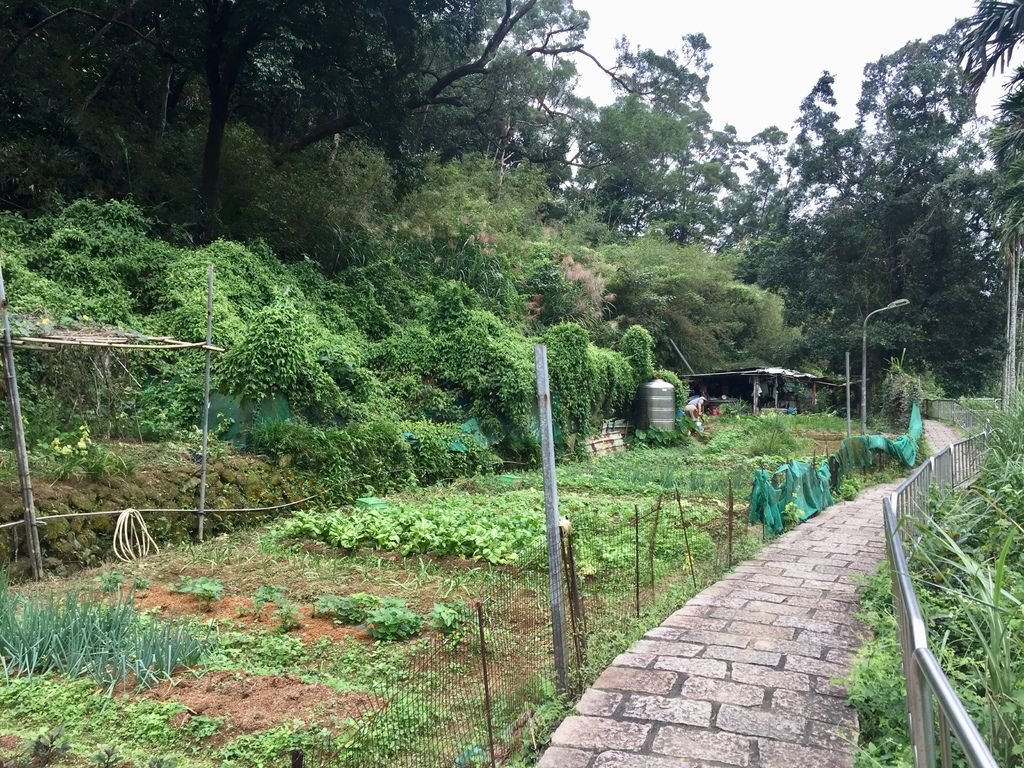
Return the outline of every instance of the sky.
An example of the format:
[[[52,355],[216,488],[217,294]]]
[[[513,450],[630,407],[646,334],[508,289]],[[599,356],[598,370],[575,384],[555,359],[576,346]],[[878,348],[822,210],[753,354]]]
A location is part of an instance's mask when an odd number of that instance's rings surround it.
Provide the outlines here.
[[[710,43],[709,111],[717,128],[729,123],[735,126],[741,139],[746,139],[773,123],[789,133],[802,101],[825,69],[836,76],[835,91],[843,124],[853,124],[864,66],[916,39],[927,39],[948,29],[956,19],[973,14],[975,0],[719,0],[574,0],[574,6],[591,14],[586,48],[608,66],[614,63],[614,42],[624,34],[635,45],[661,52],[678,48],[683,34],[702,32]],[[614,98],[607,76],[583,57],[576,57],[581,77],[579,92],[602,105]],[[1001,95],[1001,75],[990,76],[977,100],[979,113],[991,116]]]

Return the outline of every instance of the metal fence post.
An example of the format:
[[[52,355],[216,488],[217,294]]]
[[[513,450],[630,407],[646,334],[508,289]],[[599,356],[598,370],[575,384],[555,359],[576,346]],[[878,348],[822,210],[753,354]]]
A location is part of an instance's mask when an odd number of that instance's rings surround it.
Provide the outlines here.
[[[482,602],[476,601],[476,609],[480,646],[485,704],[485,712],[490,762],[491,768],[495,768],[495,748],[492,705],[487,658],[487,650],[484,626],[484,616]]]
[[[733,541],[734,509],[734,499],[732,478],[729,478],[728,485],[728,514],[727,529],[728,551],[728,566],[731,568],[733,564]]]
[[[639,553],[640,549],[639,538],[639,521],[640,515],[639,510],[639,506],[635,504],[635,512],[633,520],[634,526],[634,534],[635,588],[635,612],[636,618],[640,618],[640,576]]]
[[[539,344],[534,346],[543,475],[549,583],[554,660],[558,690],[564,694],[568,690],[565,658],[563,589],[561,576],[560,525],[552,424],[551,399],[546,349],[545,345]]]

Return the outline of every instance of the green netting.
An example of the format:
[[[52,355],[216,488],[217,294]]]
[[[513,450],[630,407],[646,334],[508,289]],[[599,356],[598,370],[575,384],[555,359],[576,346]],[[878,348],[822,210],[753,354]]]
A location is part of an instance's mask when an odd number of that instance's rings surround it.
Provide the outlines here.
[[[286,399],[279,395],[270,395],[256,403],[249,401],[242,402],[239,398],[214,391],[211,395],[210,416],[210,424],[211,432],[239,447],[245,447],[248,432],[250,427],[291,420],[292,412]]]
[[[762,523],[768,531],[778,536],[783,530],[783,512],[787,504],[794,502],[799,510],[801,522],[834,503],[830,488],[832,479],[829,463],[836,465],[836,483],[840,481],[843,475],[856,469],[872,466],[874,453],[883,453],[899,459],[909,466],[915,466],[919,441],[923,433],[923,423],[918,406],[914,403],[907,433],[894,440],[882,435],[855,436],[844,441],[830,459],[816,467],[805,462],[795,461],[782,465],[773,473],[756,469],[751,492],[749,516],[750,523]],[[773,478],[782,476],[782,484],[776,488]]]
[[[800,513],[800,521],[805,520],[834,503],[830,488],[831,474],[828,464],[823,462],[816,467],[810,463],[795,460],[781,466],[773,473],[760,469],[755,471],[750,506],[750,523],[764,523],[766,529],[777,535],[783,531],[783,511],[790,502],[795,503]],[[780,476],[784,479],[778,488],[772,483],[775,476]]]
[[[907,466],[915,466],[919,441],[923,434],[923,423],[918,406],[914,403],[912,410],[907,433],[894,440],[890,439],[883,435],[875,435],[857,436],[844,440],[834,455],[837,470],[835,475],[838,483],[843,476],[854,470],[871,466],[873,462],[873,454],[878,453],[885,454],[901,460]]]

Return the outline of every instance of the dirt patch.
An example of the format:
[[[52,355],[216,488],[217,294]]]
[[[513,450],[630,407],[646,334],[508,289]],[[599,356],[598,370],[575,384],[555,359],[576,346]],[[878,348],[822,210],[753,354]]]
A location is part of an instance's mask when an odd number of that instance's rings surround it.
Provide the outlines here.
[[[22,753],[21,747],[24,741],[23,739],[12,735],[0,735],[0,759],[9,759],[18,756]]]
[[[236,622],[242,627],[257,627],[270,632],[279,630],[278,622],[273,613],[275,606],[266,604],[258,613],[252,599],[236,596],[227,596],[212,603],[209,611],[204,611],[195,597],[174,592],[164,587],[155,586],[135,594],[135,603],[140,609],[150,611],[166,617],[181,617],[185,616]],[[298,610],[300,627],[287,633],[299,637],[307,644],[311,644],[322,638],[328,638],[334,643],[350,637],[371,642],[371,638],[357,626],[337,625],[329,618],[313,617],[311,606],[299,605]]]
[[[189,710],[174,724],[184,728],[194,717],[225,718],[216,735],[218,740],[249,733],[264,731],[293,720],[314,721],[327,728],[341,728],[348,718],[354,718],[382,704],[377,698],[367,693],[351,692],[339,693],[323,685],[306,683],[293,675],[247,676],[242,673],[218,672],[200,678],[181,677],[142,692],[138,696],[159,701],[173,701],[181,704]]]

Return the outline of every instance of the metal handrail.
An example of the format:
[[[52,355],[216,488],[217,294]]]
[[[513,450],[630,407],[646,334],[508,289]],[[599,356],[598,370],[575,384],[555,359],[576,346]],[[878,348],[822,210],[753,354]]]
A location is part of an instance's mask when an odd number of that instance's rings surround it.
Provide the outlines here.
[[[910,576],[906,549],[902,532],[908,517],[923,524],[932,486],[943,493],[970,481],[980,468],[981,458],[987,446],[987,431],[951,445],[924,463],[888,497],[883,500],[883,518],[892,585],[894,608],[898,627],[904,673],[907,680],[907,713],[915,768],[935,768],[937,752],[944,768],[952,767],[952,738],[957,741],[970,768],[998,768],[998,764],[929,647],[926,621]],[[939,727],[936,735],[936,703]]]

